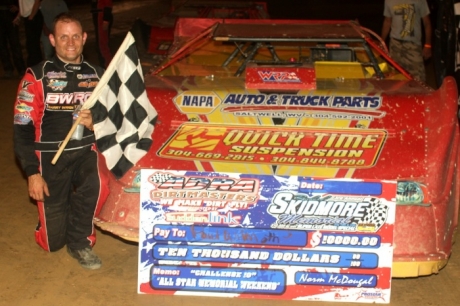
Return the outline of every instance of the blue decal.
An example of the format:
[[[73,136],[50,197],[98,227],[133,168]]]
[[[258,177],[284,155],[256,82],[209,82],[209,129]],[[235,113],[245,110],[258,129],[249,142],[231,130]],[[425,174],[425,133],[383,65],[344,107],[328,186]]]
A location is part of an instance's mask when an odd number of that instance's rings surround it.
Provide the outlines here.
[[[202,261],[267,264],[307,266],[328,267],[372,269],[378,267],[378,258],[377,254],[371,253],[355,252],[351,253],[347,252],[333,252],[302,250],[290,250],[258,248],[243,248],[221,247],[214,246],[206,247],[194,245],[174,245],[157,243],[153,248],[153,257],[158,260],[171,260]]]
[[[236,293],[281,294],[285,291],[286,277],[284,272],[280,270],[239,269],[237,268],[214,268],[200,267],[178,266],[166,266],[153,266],[151,272],[151,286],[156,289],[217,292]]]
[[[349,274],[327,273],[305,272],[295,272],[295,281],[297,284],[310,285],[334,286],[357,287],[369,287],[373,288],[377,286],[377,281],[378,279],[376,275],[370,274],[362,275],[364,274]]]
[[[322,193],[340,193],[341,190],[346,190],[347,194],[354,195],[372,195],[376,196],[382,194],[382,184],[378,182],[356,182],[342,181],[314,180],[310,180],[300,180],[300,186],[299,191],[301,192],[310,193],[319,189],[320,189]]]

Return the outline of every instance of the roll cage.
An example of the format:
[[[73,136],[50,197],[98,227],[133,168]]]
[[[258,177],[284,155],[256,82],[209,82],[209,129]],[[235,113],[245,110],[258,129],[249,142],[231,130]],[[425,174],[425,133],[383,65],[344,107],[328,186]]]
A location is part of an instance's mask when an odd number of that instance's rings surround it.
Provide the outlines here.
[[[374,76],[381,79],[385,77],[377,59],[376,54],[381,56],[407,78],[413,78],[390,58],[384,44],[371,38],[365,30],[353,21],[323,21],[319,22],[271,21],[242,23],[244,21],[229,22],[225,20],[221,22],[216,22],[198,34],[184,41],[179,39],[172,49],[165,64],[157,69],[154,73],[158,73],[175,62],[189,54],[211,39],[217,42],[230,43],[234,44],[234,49],[220,65],[226,67],[237,58],[239,65],[233,75],[238,77],[244,72],[248,64],[279,66],[285,65],[294,66],[307,66],[319,61],[336,62],[358,62],[356,55],[357,51],[366,53],[366,61],[359,61],[363,67],[371,67],[375,73]],[[297,49],[296,57],[284,58],[279,55],[279,50],[288,48]],[[269,58],[257,59],[257,55],[263,52],[269,54]]]

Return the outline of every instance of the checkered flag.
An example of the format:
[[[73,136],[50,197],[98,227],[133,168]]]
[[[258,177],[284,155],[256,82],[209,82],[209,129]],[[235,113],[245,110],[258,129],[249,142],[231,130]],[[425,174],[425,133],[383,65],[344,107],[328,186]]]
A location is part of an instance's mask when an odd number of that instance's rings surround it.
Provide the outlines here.
[[[165,182],[170,178],[173,176],[170,173],[156,172],[149,178],[152,183],[157,184],[161,184]]]
[[[361,219],[359,223],[370,224],[374,224],[375,228],[375,231],[378,231],[381,227],[386,222],[387,218],[388,210],[388,205],[381,203],[380,199],[374,198],[369,199],[370,206],[366,208],[366,212],[365,217]]]
[[[108,168],[119,179],[147,153],[152,143],[152,134],[157,116],[157,112],[150,103],[146,93],[142,71],[133,35],[129,32],[94,91],[89,100],[82,107],[86,109],[91,109],[97,146],[99,151],[104,155]]]

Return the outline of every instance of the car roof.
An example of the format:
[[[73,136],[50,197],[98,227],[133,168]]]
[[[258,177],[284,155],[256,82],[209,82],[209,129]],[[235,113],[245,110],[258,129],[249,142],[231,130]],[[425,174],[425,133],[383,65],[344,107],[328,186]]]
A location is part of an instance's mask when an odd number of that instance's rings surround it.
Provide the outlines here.
[[[322,41],[351,42],[363,41],[363,34],[356,29],[352,22],[315,22],[313,23],[293,23],[289,24],[285,23],[268,23],[256,24],[252,23],[248,24],[242,23],[222,23],[218,24],[213,34],[215,40],[226,41],[279,41],[313,41],[318,42]]]

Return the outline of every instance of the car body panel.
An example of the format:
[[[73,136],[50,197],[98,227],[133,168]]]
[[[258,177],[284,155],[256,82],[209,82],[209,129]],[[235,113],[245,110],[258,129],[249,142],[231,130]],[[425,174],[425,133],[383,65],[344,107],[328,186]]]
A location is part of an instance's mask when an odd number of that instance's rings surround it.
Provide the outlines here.
[[[409,74],[391,60],[378,42],[368,43],[365,48],[356,45],[372,41],[368,34],[353,22],[344,21],[240,20],[223,21],[204,19],[180,19],[175,32],[176,38],[167,60],[159,65],[153,73],[144,77],[149,99],[158,112],[159,118],[153,134],[153,146],[147,155],[120,180],[111,180],[111,193],[95,224],[127,240],[137,241],[139,216],[139,170],[145,168],[297,176],[338,179],[343,178],[389,180],[401,182],[416,182],[424,197],[415,203],[412,192],[402,194],[404,200],[397,200],[394,242],[394,277],[408,277],[437,273],[446,263],[450,253],[458,220],[459,192],[458,181],[459,141],[456,82],[448,77],[437,91],[413,79]],[[251,61],[231,56],[235,50],[250,53],[251,49],[238,43],[249,40],[256,50]],[[302,43],[301,52],[291,46],[295,43]],[[366,53],[371,46],[380,49]],[[347,56],[349,50],[353,51],[352,57]]]

